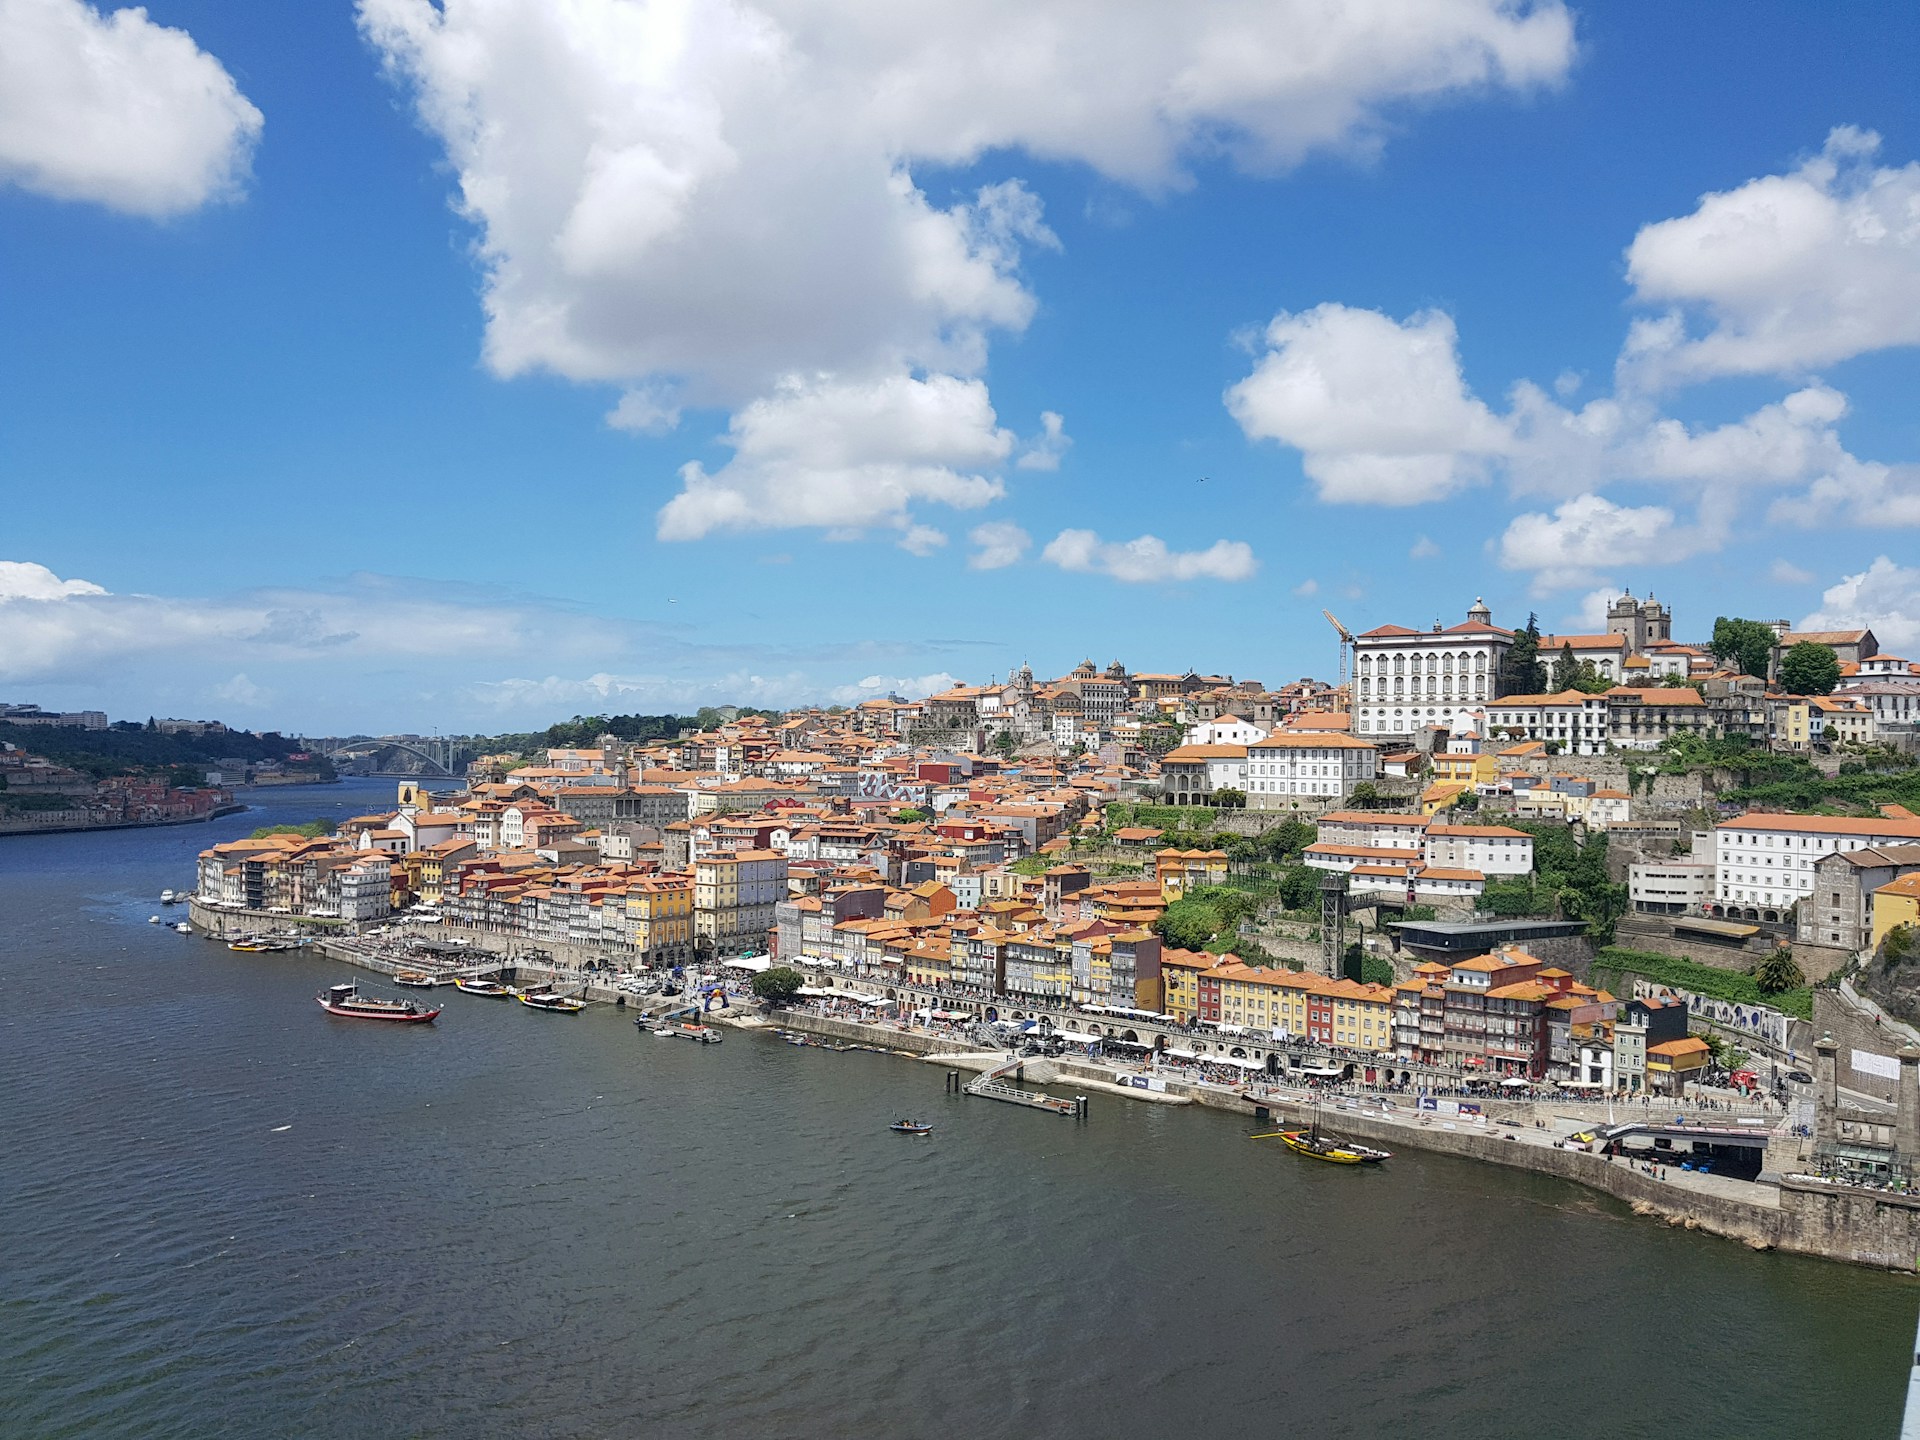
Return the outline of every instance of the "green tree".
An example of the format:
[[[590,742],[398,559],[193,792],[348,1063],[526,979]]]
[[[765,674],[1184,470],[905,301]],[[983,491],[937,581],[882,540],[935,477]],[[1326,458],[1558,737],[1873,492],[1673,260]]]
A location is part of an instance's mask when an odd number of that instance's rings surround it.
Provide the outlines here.
[[[1717,617],[1714,624],[1710,649],[1715,658],[1745,674],[1765,679],[1776,636],[1772,628],[1762,622],[1732,617]]]
[[[1298,819],[1289,818],[1265,831],[1257,838],[1256,843],[1261,853],[1268,858],[1277,861],[1295,861],[1307,846],[1315,842],[1318,833],[1313,825]]]
[[[1536,615],[1530,613],[1526,627],[1515,633],[1505,663],[1505,681],[1502,694],[1537,694],[1546,691],[1548,683],[1545,664],[1539,658],[1540,633]]]
[[[1362,961],[1360,979],[1363,983],[1391,987],[1395,982],[1395,973],[1391,962],[1382,956],[1367,954]]]
[[[1342,977],[1356,982],[1361,979],[1364,970],[1365,954],[1363,947],[1359,942],[1351,942],[1345,949],[1342,959]]]
[[[1361,781],[1354,786],[1349,797],[1354,804],[1364,807],[1377,803],[1380,797],[1378,788],[1372,781]]]
[[[1296,864],[1288,868],[1280,877],[1278,895],[1283,908],[1296,911],[1311,909],[1318,901],[1321,871],[1303,864]]]
[[[1779,673],[1780,683],[1790,693],[1796,695],[1826,695],[1831,693],[1840,680],[1840,665],[1835,651],[1831,647],[1807,641],[1795,644],[1783,656]]]
[[[1676,674],[1669,674],[1662,677],[1659,683],[1659,688],[1692,688],[1698,693],[1704,691],[1704,682]]]
[[[788,1005],[794,1000],[805,983],[805,976],[793,968],[782,966],[775,966],[755,975],[751,983],[752,994],[768,1005],[778,1007]]]
[[[1552,668],[1551,689],[1557,693],[1574,687],[1578,671],[1578,665],[1570,641],[1564,642]]]
[[[1245,809],[1247,799],[1245,791],[1231,786],[1212,791],[1212,802],[1215,807],[1223,809]]]
[[[1014,755],[1016,748],[1016,743],[1010,730],[1003,730],[994,738],[993,749],[1003,757],[1010,758]]]
[[[1155,930],[1165,945],[1179,950],[1202,951],[1207,949],[1217,929],[1217,918],[1211,906],[1191,899],[1185,899],[1172,903],[1155,923]]]
[[[893,818],[895,822],[903,824],[910,824],[922,822],[929,818],[927,811],[916,808],[906,807],[894,813]]]
[[[1806,983],[1805,975],[1796,962],[1790,947],[1781,945],[1754,965],[1750,972],[1761,991],[1768,995],[1776,995],[1798,988]]]

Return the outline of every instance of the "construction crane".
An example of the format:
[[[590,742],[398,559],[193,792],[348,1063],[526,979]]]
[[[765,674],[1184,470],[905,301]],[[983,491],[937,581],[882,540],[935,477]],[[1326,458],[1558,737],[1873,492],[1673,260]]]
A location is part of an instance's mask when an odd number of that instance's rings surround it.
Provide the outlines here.
[[[1343,686],[1348,684],[1350,677],[1349,656],[1356,639],[1351,633],[1329,610],[1323,609],[1323,614],[1339,636],[1340,647],[1336,675],[1336,685]]]

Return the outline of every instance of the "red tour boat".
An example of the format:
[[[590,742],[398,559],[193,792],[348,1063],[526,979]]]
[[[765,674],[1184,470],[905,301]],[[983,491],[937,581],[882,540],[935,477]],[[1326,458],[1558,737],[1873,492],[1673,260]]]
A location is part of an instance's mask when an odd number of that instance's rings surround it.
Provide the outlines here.
[[[333,985],[316,996],[317,1001],[329,1014],[346,1018],[359,1018],[410,1023],[432,1023],[444,1007],[423,1008],[411,1001],[395,1001],[359,995],[355,983]]]

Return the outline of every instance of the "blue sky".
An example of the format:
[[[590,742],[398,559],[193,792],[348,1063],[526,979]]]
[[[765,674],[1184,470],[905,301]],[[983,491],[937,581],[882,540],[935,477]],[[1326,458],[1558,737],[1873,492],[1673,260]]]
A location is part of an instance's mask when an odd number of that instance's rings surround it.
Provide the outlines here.
[[[1199,3],[1119,21],[1077,3],[854,6],[367,0],[364,5],[149,3],[145,21],[67,0],[0,1],[0,697],[306,730],[522,728],[580,712],[839,699],[1092,658],[1283,680],[1332,668],[1325,604],[1352,627],[1452,619],[1483,594],[1500,621],[1575,628],[1611,588],[1654,589],[1694,637],[1719,613],[1871,623],[1890,647],[1920,648],[1920,352],[1920,17],[1908,6],[1381,4],[1329,28],[1302,9]]]

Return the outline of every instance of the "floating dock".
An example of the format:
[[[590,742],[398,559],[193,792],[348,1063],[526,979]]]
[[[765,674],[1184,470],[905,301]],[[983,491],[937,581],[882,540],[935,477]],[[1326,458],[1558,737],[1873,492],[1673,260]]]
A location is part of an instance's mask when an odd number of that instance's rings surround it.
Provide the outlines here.
[[[968,1096],[980,1096],[1062,1115],[1085,1119],[1088,1113],[1088,1102],[1085,1096],[1067,1099],[1021,1089],[1007,1081],[1009,1075],[1020,1078],[1024,1062],[1017,1056],[979,1075],[962,1086],[957,1072],[948,1072],[948,1090],[958,1090]]]

